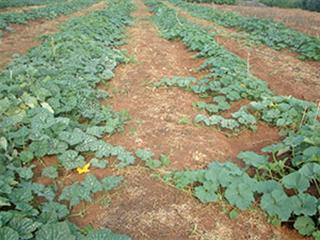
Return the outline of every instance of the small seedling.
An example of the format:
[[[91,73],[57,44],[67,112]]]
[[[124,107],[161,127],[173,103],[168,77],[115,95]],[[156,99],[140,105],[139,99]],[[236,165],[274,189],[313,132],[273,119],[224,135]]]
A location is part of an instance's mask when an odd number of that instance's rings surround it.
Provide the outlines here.
[[[190,117],[184,116],[182,117],[178,120],[178,124],[182,125],[186,125],[191,124],[191,120],[188,118]]]
[[[238,218],[239,214],[239,212],[235,209],[233,209],[233,210],[229,212],[229,218],[233,220]]]

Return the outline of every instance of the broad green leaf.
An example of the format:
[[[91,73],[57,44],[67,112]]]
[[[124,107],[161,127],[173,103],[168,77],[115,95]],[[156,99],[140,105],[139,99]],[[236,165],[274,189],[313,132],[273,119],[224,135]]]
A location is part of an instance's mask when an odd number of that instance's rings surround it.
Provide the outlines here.
[[[85,164],[84,157],[80,155],[79,154],[79,153],[73,150],[69,150],[65,152],[62,155],[58,156],[58,158],[62,165],[68,170],[76,169],[77,167],[81,167]]]
[[[95,152],[96,150],[95,156],[98,158],[108,157],[111,156],[113,147],[112,145],[107,143],[103,141],[97,141],[95,144],[96,146],[94,150]]]
[[[150,150],[146,149],[138,149],[136,152],[137,157],[139,157],[142,161],[146,161],[152,159],[154,155]]]
[[[215,202],[219,199],[218,198],[217,194],[213,191],[209,191],[205,188],[203,186],[199,186],[194,189],[194,194],[202,203],[206,203]]]
[[[109,176],[111,177],[106,177],[102,179],[101,178],[101,183],[102,185],[104,190],[107,191],[111,190],[115,188],[123,181],[123,177],[119,176]]]
[[[5,137],[1,137],[0,140],[0,149],[4,149],[2,150],[7,151],[8,145],[7,139]]]
[[[28,167],[20,167],[15,169],[19,176],[24,179],[28,180],[32,178],[34,174],[32,169],[36,166],[32,165]]]
[[[83,140],[80,141],[80,144],[77,145],[75,149],[77,151],[81,152],[96,151],[102,146],[101,141],[97,140],[97,138],[93,136],[89,135],[86,135]],[[102,156],[98,156],[96,157],[100,157]]]
[[[102,169],[106,168],[108,164],[108,161],[106,160],[100,160],[96,158],[92,158],[90,161],[91,165],[94,167]]]
[[[9,108],[11,104],[10,100],[6,97],[7,98],[0,99],[0,115],[6,112]]]
[[[229,203],[243,210],[249,208],[254,201],[254,196],[252,190],[250,186],[244,183],[239,183],[241,184],[232,184],[227,188],[225,192],[225,196]]]
[[[86,134],[80,129],[79,128],[75,128],[72,132],[67,132],[67,131],[59,133],[59,139],[66,142],[67,143],[72,146],[76,145],[80,143],[86,138]]]
[[[56,202],[50,201],[51,202],[47,202],[42,205],[42,214],[48,214],[50,219],[51,219],[54,221],[61,220],[68,216],[69,215],[69,211],[67,207],[64,205]]]
[[[303,151],[303,157],[304,157],[306,161],[320,161],[320,147],[312,146],[308,148]]]
[[[72,207],[79,204],[82,199],[83,198],[81,198],[84,193],[84,190],[79,183],[74,183],[69,186],[64,187],[60,196],[59,195],[59,200],[66,200],[70,202],[70,207]]]
[[[318,199],[313,196],[309,194],[299,193],[301,194],[296,195],[291,197],[291,202],[294,213],[299,216],[299,215],[312,216],[316,214],[317,210]]]
[[[98,230],[94,230],[90,232],[89,233],[85,238],[85,240],[130,240],[131,238],[125,235],[117,234],[113,233],[111,230],[107,229],[100,229]]]
[[[33,108],[37,106],[38,106],[38,100],[36,98],[25,92],[24,92],[22,96],[21,95],[21,99],[28,107]]]
[[[100,137],[98,138],[103,137],[101,136],[105,133],[105,129],[104,127],[96,126],[91,126],[93,127],[89,127],[86,132],[88,134],[92,135],[96,137]]]
[[[50,150],[49,148],[48,154],[51,155],[64,153],[68,148],[68,144],[62,141],[60,141],[57,139],[51,139],[49,142]]]
[[[76,239],[71,233],[68,224],[65,222],[61,222],[59,223],[53,223],[42,226],[39,231],[37,231],[35,240],[76,240]]]
[[[82,184],[83,188],[88,190],[93,193],[95,193],[102,190],[103,189],[101,184],[97,178],[93,175],[89,174],[87,176],[86,174],[84,181],[82,181],[81,186]]]
[[[312,235],[313,236],[315,240],[320,240],[320,230],[316,231],[314,231]]]
[[[248,166],[252,166],[256,168],[258,168],[267,164],[268,162],[268,157],[257,154],[254,152],[248,151],[244,151],[246,152],[241,152],[237,157],[242,160]]]
[[[46,198],[47,200],[51,201],[55,198],[56,194],[53,185],[45,185],[37,183],[32,183],[31,186],[32,190],[37,196]]]
[[[13,229],[18,232],[19,235],[23,237],[23,239],[31,239],[33,236],[33,232],[36,231],[41,224],[34,221],[28,218],[20,217],[16,216],[18,217],[14,217],[9,223],[9,226]]]
[[[274,190],[278,190],[282,191],[283,189],[282,185],[278,182],[274,180],[268,180],[264,181],[258,181],[258,182],[256,186],[256,191],[260,193],[270,193]]]
[[[116,165],[118,168],[122,168],[132,164],[135,162],[135,159],[130,152],[124,151],[121,152],[121,153],[117,155],[117,158],[120,162]]]
[[[57,168],[56,166],[51,166],[44,168],[42,171],[42,176],[48,177],[48,178],[52,179],[56,179],[58,177],[58,173]]]
[[[9,199],[5,198],[6,197],[1,197],[0,195],[0,207],[9,206],[11,205]],[[0,225],[1,227],[1,223]]]
[[[9,196],[10,201],[14,203],[15,204],[23,203],[27,203],[33,200],[32,189],[31,187],[27,188],[23,188],[22,187],[18,188],[14,188],[10,195]]]
[[[319,176],[320,176],[320,164],[316,163],[305,163],[299,170],[299,171],[301,174],[309,179],[315,178]]]
[[[270,193],[266,193],[262,195],[261,202],[261,208],[267,212],[270,216],[276,216],[283,221],[287,221],[289,218],[293,210],[291,204],[287,204],[290,202],[289,198],[283,190],[279,190],[278,189],[274,190]]]
[[[298,217],[295,222],[294,224],[294,228],[298,230],[298,231],[301,235],[308,236],[310,235],[316,230],[315,225],[313,221],[310,217]]]
[[[50,150],[50,145],[48,140],[44,140],[40,141],[33,141],[29,146],[29,151],[32,151],[35,157],[39,157],[37,158],[43,157],[48,154],[48,153]]]
[[[22,151],[21,153],[20,151],[19,158],[20,160],[25,163],[30,162],[32,159],[33,161],[34,156],[32,151]]]
[[[298,171],[296,172],[290,173],[290,174],[283,177],[282,182],[285,187],[289,189],[295,189],[299,191],[299,192],[303,192],[307,190],[309,187],[310,186],[309,179],[307,178],[299,172]]]
[[[19,236],[18,232],[17,232],[11,228],[6,226],[0,228],[0,236],[1,240],[18,240],[20,239]]]

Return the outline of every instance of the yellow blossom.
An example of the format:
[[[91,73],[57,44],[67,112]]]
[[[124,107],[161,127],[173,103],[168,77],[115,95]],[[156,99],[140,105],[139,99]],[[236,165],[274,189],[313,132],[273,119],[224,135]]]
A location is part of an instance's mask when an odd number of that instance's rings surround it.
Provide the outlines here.
[[[271,108],[276,108],[278,105],[277,104],[272,102],[269,106]]]
[[[90,162],[86,164],[82,167],[79,167],[76,169],[79,174],[81,174],[89,172],[90,164],[91,166]]]

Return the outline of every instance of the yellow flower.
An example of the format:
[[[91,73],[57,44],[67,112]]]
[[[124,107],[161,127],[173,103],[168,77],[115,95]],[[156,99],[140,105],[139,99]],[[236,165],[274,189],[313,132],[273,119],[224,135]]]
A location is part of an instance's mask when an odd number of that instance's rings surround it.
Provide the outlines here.
[[[272,102],[269,106],[271,108],[276,108],[278,105],[277,104]]]
[[[79,175],[80,174],[81,174],[89,172],[90,164],[91,166],[90,162],[86,164],[82,167],[79,167],[76,169]]]
[[[246,85],[245,84],[241,84],[239,85],[243,88],[246,88]]]

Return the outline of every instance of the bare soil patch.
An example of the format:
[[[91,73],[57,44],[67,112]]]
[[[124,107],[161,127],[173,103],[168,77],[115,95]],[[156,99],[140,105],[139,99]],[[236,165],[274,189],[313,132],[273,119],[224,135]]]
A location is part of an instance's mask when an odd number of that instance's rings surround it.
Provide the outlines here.
[[[126,181],[121,187],[109,195],[110,205],[92,204],[87,209],[87,214],[82,218],[76,217],[71,220],[80,226],[86,226],[88,223],[95,227],[107,226],[115,231],[128,234],[135,240],[166,240],[170,239],[181,240],[191,239],[204,240],[231,240],[235,239],[246,240],[263,239],[294,240],[303,238],[283,227],[279,228],[274,227],[266,222],[266,219],[260,211],[256,210],[242,212],[237,220],[231,220],[223,210],[230,209],[223,203],[219,203],[206,205],[201,203],[191,196],[190,192],[183,192],[163,183],[151,176],[149,170],[139,166],[128,169],[124,174]]]
[[[74,13],[66,16],[62,16],[58,18],[51,20],[47,20],[43,19],[29,22],[25,25],[20,25],[16,24],[11,26],[14,30],[14,32],[4,32],[4,35],[2,39],[0,39],[0,56],[1,54],[0,63],[0,69],[10,62],[14,54],[23,54],[27,52],[27,50],[40,44],[38,37],[44,34],[52,34],[58,31],[57,26],[62,23],[66,21],[72,17],[77,17],[86,15],[94,11],[101,9],[105,6],[105,2],[100,2],[80,11]]]

